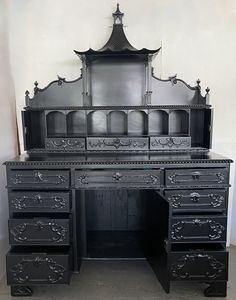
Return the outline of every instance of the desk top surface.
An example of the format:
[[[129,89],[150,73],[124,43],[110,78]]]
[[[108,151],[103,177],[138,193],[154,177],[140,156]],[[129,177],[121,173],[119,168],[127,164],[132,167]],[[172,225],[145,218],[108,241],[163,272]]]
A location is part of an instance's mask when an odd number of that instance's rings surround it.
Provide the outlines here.
[[[34,155],[23,154],[14,158],[14,159],[5,162],[6,165],[31,164],[45,164],[49,163],[66,164],[109,164],[147,164],[190,163],[230,163],[233,161],[230,159],[210,151],[206,152],[200,152],[166,153],[149,152],[133,153],[104,153],[106,152],[98,153],[93,153],[89,152],[85,153],[77,153],[76,155],[64,154],[66,155],[59,154],[61,155],[52,154],[48,155],[42,154],[38,155],[34,154]]]

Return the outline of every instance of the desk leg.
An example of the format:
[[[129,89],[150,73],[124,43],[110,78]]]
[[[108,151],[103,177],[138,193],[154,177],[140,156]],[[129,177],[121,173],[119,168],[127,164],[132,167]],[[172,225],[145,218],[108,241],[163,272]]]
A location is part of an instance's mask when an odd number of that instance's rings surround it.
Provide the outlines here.
[[[33,295],[33,291],[30,287],[26,286],[11,286],[11,296],[24,297],[28,296],[32,296]]]
[[[204,292],[204,295],[207,297],[226,297],[227,293],[227,282],[223,281],[225,282],[215,282],[209,283],[209,287],[206,288]]]

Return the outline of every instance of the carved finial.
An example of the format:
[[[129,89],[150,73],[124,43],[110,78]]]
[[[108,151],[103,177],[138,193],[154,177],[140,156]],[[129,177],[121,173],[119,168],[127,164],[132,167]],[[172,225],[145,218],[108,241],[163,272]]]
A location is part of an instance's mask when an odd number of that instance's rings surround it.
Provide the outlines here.
[[[209,86],[208,88],[207,86],[206,91],[205,89],[207,96],[209,94],[210,90]]]
[[[58,85],[60,86],[65,82],[66,78],[63,78],[58,75],[57,74],[58,80]]]
[[[117,3],[117,8],[115,12],[113,13],[114,25],[117,25],[122,24],[122,19],[124,15],[120,10],[119,7],[119,3]]]
[[[38,91],[38,82],[36,80],[34,83],[35,87],[34,88],[34,93],[35,95]]]
[[[200,84],[201,82],[199,78],[196,82],[198,87],[200,87]]]
[[[175,76],[170,76],[169,79],[171,81],[172,85],[176,84],[177,82],[177,74],[173,75]]]
[[[26,107],[29,106],[30,99],[29,95],[30,93],[27,89],[25,92],[25,103]]]

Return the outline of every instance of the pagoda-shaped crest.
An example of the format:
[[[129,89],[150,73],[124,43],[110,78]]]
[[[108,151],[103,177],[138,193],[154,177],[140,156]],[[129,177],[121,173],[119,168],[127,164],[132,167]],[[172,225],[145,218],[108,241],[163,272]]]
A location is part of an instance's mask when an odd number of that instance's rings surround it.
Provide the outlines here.
[[[144,48],[140,49],[137,49],[131,45],[126,36],[124,30],[122,21],[124,14],[120,11],[119,4],[117,4],[117,8],[113,15],[114,22],[112,32],[110,37],[104,46],[98,50],[94,50],[90,48],[89,50],[85,51],[78,51],[74,50],[75,53],[80,57],[98,56],[113,55],[117,56],[121,55],[130,56],[130,55],[134,56],[153,56],[159,52],[160,48],[153,50],[148,49]]]

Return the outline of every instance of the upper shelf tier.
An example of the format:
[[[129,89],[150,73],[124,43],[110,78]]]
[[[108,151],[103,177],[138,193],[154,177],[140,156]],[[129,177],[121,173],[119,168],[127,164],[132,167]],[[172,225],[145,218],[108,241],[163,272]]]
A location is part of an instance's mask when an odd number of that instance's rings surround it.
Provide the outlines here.
[[[109,109],[113,107],[126,109],[135,108],[152,108],[165,107],[167,108],[177,106],[201,108],[208,106],[208,90],[206,95],[202,97],[200,86],[198,80],[198,85],[193,87],[189,85],[182,80],[174,77],[164,80],[151,76],[151,89],[148,93],[150,94],[150,104],[145,104],[145,94],[133,99],[129,98],[129,94],[132,92],[133,86],[131,85],[126,86],[127,98],[120,101],[117,98],[117,101],[111,100],[113,96],[116,100],[117,95],[115,94],[103,99],[103,105],[96,105],[93,101],[93,95],[87,95],[84,91],[83,77],[82,76],[73,81],[66,81],[65,78],[58,78],[58,80],[53,81],[44,88],[39,88],[37,81],[35,84],[34,95],[31,99],[28,91],[26,91],[26,109],[83,109],[87,109],[91,107],[93,109],[100,109],[98,108]],[[90,98],[91,105],[87,105],[86,98]],[[106,87],[106,79],[104,81],[103,91]]]

